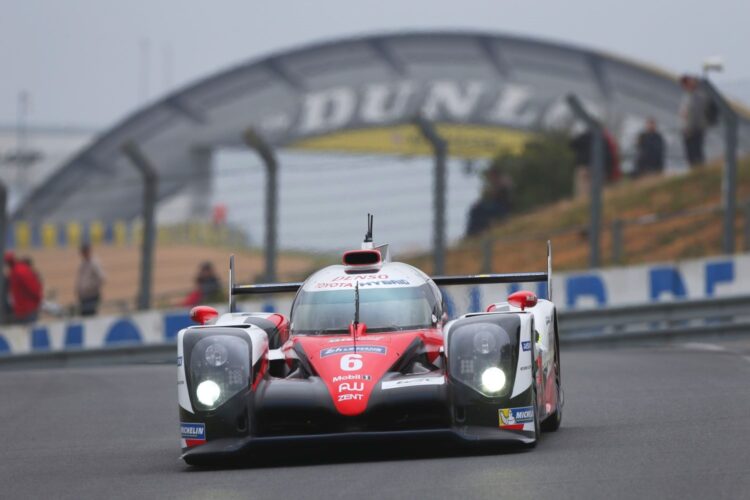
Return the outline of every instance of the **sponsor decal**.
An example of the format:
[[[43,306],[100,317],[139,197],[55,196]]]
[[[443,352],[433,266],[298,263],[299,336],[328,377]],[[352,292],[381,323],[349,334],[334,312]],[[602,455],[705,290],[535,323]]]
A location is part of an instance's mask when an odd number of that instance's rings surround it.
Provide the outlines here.
[[[387,280],[367,281],[359,282],[359,287],[361,288],[383,286],[404,285],[408,285],[412,284],[408,280],[402,279],[396,279],[392,280]],[[356,286],[351,282],[332,282],[330,283],[322,282],[316,284],[316,288],[320,289],[331,288],[353,288]]]
[[[180,423],[181,437],[189,441],[206,441],[205,424],[201,423]]]
[[[352,337],[345,337],[341,338],[338,338],[330,339],[328,343],[352,342]],[[379,341],[384,339],[384,337],[380,336],[371,336],[367,335],[367,340],[372,341]]]
[[[516,430],[519,430],[523,428],[523,424],[533,422],[534,420],[534,412],[533,407],[529,406],[530,407],[508,408],[499,410],[499,428],[508,428]]]
[[[339,395],[338,396],[338,402],[349,401],[357,400],[358,401],[363,399],[363,395],[361,394],[341,394]]]
[[[183,362],[183,358],[182,356],[178,356],[177,359],[177,366],[180,367],[182,366]]]
[[[519,368],[520,371],[526,371],[531,369],[531,365],[526,365]]]
[[[331,281],[335,282],[346,281],[371,280],[386,280],[390,277],[386,274],[373,275],[369,274],[367,275],[350,275],[338,276],[334,277]]]
[[[342,375],[333,377],[332,382],[335,383],[344,381],[361,380],[371,380],[371,375],[353,374],[349,374],[347,375]]]
[[[442,376],[438,377],[431,376],[433,377],[419,377],[388,381],[384,381],[381,386],[383,390],[395,389],[400,388],[420,386],[439,385],[444,385],[446,379]]]
[[[523,351],[527,351],[531,350],[531,342],[529,341],[523,341],[522,343],[522,347]]]
[[[340,384],[338,388],[338,392],[349,391],[356,392],[360,392],[364,391],[364,382],[345,382]]]
[[[387,352],[387,348],[383,346],[365,345],[359,345],[355,346],[339,346],[326,348],[320,351],[320,356],[321,358],[337,354],[360,353],[371,353],[385,355]]]

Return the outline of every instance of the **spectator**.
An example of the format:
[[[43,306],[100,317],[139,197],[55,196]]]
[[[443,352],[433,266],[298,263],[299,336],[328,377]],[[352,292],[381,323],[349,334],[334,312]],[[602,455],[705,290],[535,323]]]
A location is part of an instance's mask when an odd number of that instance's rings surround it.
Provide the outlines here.
[[[637,149],[634,176],[638,176],[655,172],[663,172],[664,167],[665,149],[663,136],[658,130],[655,118],[649,117],[646,122],[644,130],[638,135],[636,149]]]
[[[105,277],[100,265],[96,258],[91,255],[91,248],[88,243],[84,243],[80,249],[82,259],[78,270],[75,288],[79,303],[79,311],[82,316],[91,316],[96,314],[101,298],[101,291]]]
[[[481,197],[471,208],[469,214],[466,235],[468,237],[474,236],[488,229],[492,223],[504,219],[509,213],[511,208],[510,197],[510,193],[512,186],[512,182],[508,176],[501,173],[497,168],[490,168],[485,174],[485,187]]]
[[[38,318],[38,314],[42,299],[42,288],[41,283],[34,271],[22,260],[17,260],[12,252],[6,252],[4,258],[4,262],[8,269],[7,289],[12,312],[12,322],[27,324],[35,322]]]
[[[576,166],[574,172],[574,195],[576,198],[589,196],[591,188],[591,174],[590,172],[592,139],[593,135],[590,131],[586,131],[573,138],[570,142],[570,146],[574,153]],[[619,152],[617,143],[608,130],[604,129],[604,149],[605,171],[605,181],[613,182],[620,178],[621,172],[619,158]]]
[[[700,87],[699,81],[695,76],[683,75],[679,81],[684,92],[680,106],[681,129],[683,137],[685,152],[688,162],[692,166],[697,166],[704,163],[704,135],[708,125],[706,114],[708,99],[704,92]]]
[[[9,287],[9,276],[5,272],[4,267],[2,271],[5,274],[4,278],[4,287],[0,291],[0,307],[4,307],[6,321],[9,322],[12,320],[12,308],[10,300]]]
[[[199,271],[195,278],[195,288],[183,301],[180,305],[192,307],[204,303],[221,301],[223,297],[221,283],[215,271],[211,262],[206,261],[201,264]]]

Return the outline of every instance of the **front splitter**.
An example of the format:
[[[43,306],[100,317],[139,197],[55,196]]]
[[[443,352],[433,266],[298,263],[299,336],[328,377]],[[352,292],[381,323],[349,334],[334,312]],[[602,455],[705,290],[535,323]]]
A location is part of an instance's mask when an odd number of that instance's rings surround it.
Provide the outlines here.
[[[213,440],[205,444],[189,449],[182,454],[181,458],[190,464],[208,465],[215,461],[225,460],[251,453],[256,450],[269,449],[278,449],[278,446],[292,444],[321,445],[361,443],[381,443],[387,440],[427,440],[433,442],[477,444],[483,443],[504,444],[502,443],[531,445],[536,441],[532,432],[507,430],[482,427],[463,427],[447,429],[427,429],[392,431],[330,433],[326,434],[271,436],[236,438],[224,438]]]

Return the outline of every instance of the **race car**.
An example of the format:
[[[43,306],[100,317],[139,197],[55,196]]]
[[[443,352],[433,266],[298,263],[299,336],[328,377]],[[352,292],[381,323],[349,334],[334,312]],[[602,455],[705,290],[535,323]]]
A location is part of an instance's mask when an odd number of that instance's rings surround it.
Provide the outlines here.
[[[362,248],[344,253],[343,263],[318,270],[302,283],[234,285],[234,260],[230,257],[229,312],[221,315],[213,308],[199,305],[190,312],[197,325],[181,330],[177,336],[178,394],[183,459],[190,464],[210,464],[216,459],[240,455],[258,445],[288,441],[322,442],[408,437],[453,440],[471,443],[517,443],[530,447],[536,446],[542,431],[555,431],[560,426],[563,404],[556,308],[553,303],[525,290],[511,294],[506,301],[490,304],[485,312],[471,313],[449,321],[440,286],[473,284],[546,282],[550,299],[551,251],[548,243],[547,272],[466,276],[430,277],[413,266],[391,261],[387,244],[376,248],[372,242],[372,218]],[[235,299],[238,295],[297,292],[288,317],[279,313],[235,312]]]

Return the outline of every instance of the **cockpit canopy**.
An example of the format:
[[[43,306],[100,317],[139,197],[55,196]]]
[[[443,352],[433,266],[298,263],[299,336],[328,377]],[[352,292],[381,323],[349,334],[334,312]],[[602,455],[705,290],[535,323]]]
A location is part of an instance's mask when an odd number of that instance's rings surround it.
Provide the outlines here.
[[[376,273],[347,275],[341,266],[331,266],[312,276],[299,291],[292,306],[291,315],[291,334],[316,335],[348,333],[349,327],[355,317],[355,290],[358,282],[359,298],[359,322],[366,324],[368,332],[390,332],[434,327],[442,317],[442,299],[439,291],[432,281],[415,269],[400,263],[390,263]]]

